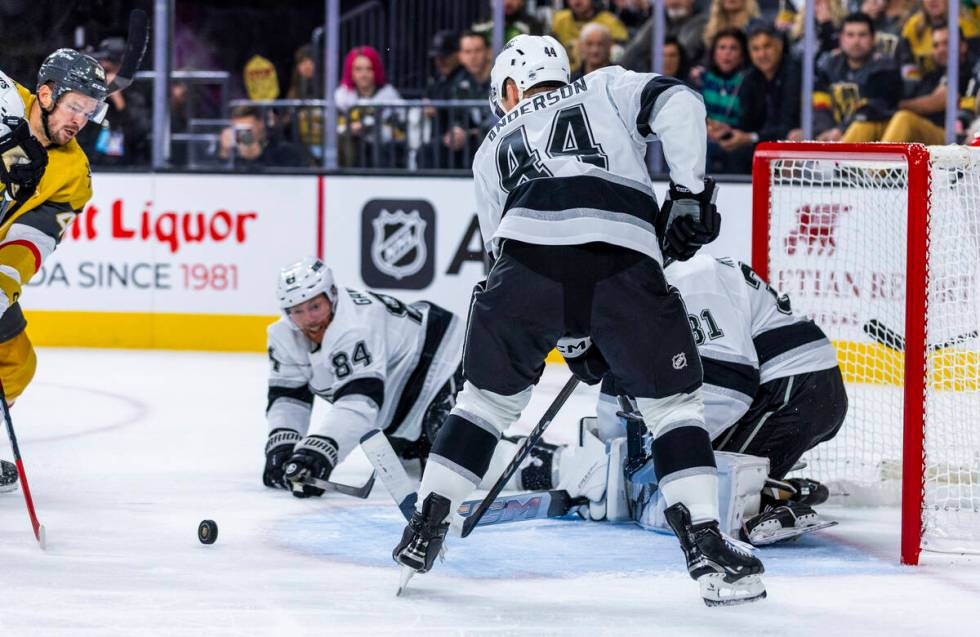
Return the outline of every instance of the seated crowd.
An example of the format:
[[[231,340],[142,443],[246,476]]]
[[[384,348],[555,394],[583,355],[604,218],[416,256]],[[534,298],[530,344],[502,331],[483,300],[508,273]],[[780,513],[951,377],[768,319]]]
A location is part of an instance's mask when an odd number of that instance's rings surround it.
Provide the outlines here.
[[[944,143],[947,93],[946,64],[950,38],[946,0],[665,0],[662,70],[701,91],[709,118],[708,170],[714,173],[749,173],[755,144],[763,141],[804,138],[800,118],[805,2],[813,1],[816,50],[812,135],[818,140]],[[343,167],[372,168],[468,169],[485,133],[495,121],[486,101],[493,58],[491,21],[460,32],[438,31],[430,41],[428,81],[419,101],[407,102],[388,78],[381,53],[370,46],[357,46],[346,53],[335,94],[338,165]],[[652,0],[504,0],[504,41],[522,33],[553,35],[567,50],[575,79],[612,63],[639,72],[651,71],[655,22]],[[231,111],[233,123],[211,150],[214,160],[235,168],[319,166],[323,151],[323,108],[306,106],[284,110],[241,107]],[[980,77],[980,3],[960,9],[957,140],[976,129],[975,99]],[[84,141],[94,164],[115,164],[147,152],[145,128],[136,117],[149,111],[136,93],[130,103],[116,103],[118,130],[103,130]],[[312,45],[297,49],[287,99],[322,99]],[[99,57],[110,74],[118,63],[118,51],[103,45]]]

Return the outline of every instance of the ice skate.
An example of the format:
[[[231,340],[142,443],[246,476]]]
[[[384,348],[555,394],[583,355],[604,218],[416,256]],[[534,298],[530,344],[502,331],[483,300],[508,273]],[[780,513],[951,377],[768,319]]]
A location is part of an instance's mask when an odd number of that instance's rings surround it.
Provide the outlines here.
[[[414,512],[404,532],[401,540],[392,553],[393,559],[404,567],[399,591],[400,595],[411,576],[408,572],[424,573],[429,571],[442,548],[445,537],[449,529],[448,519],[451,508],[450,500],[436,493],[431,493],[425,500],[420,511]]]
[[[688,509],[680,502],[666,509],[665,514],[668,522],[678,538],[687,561],[689,573],[700,585],[702,596],[707,606],[732,605],[757,601],[766,597],[766,591],[760,576],[765,571],[762,562],[752,554],[748,548],[720,532],[717,521],[711,521],[693,524]]]
[[[794,539],[809,533],[836,525],[836,521],[823,520],[810,506],[797,502],[790,502],[784,505],[773,507],[767,507],[765,511],[747,520],[743,524],[741,532],[741,539],[755,546],[761,546]]]
[[[16,466],[12,463],[5,460],[0,460],[0,493],[4,493],[11,492],[17,489],[19,481],[19,475]]]

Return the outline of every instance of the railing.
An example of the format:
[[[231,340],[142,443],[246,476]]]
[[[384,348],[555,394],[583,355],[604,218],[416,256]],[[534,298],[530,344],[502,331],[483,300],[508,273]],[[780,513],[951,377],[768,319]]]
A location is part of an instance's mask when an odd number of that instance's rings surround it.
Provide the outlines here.
[[[336,123],[338,163],[340,169],[452,170],[469,171],[473,158],[486,133],[496,120],[485,100],[405,100],[400,101],[361,103],[346,111],[339,110]],[[312,161],[323,155],[327,100],[274,100],[266,101],[232,100],[228,107],[247,106],[259,109],[276,141],[303,146]],[[233,151],[227,159],[217,155],[222,131],[233,125],[231,120],[196,120],[197,129],[185,138],[199,146],[189,156],[188,168],[222,169],[239,167]]]

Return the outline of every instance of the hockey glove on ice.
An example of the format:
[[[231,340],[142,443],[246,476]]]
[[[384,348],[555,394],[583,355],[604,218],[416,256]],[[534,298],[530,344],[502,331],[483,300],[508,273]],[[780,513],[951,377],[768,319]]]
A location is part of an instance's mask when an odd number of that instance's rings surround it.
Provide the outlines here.
[[[301,439],[299,433],[291,429],[277,428],[270,432],[265,448],[266,461],[262,476],[263,484],[271,488],[280,488],[289,490],[291,486],[286,482],[284,475],[284,465],[292,454],[295,446]]]
[[[660,238],[664,259],[670,258],[685,261],[694,256],[698,249],[714,240],[720,233],[721,217],[714,202],[717,190],[714,180],[710,178],[704,178],[705,189],[700,193],[695,195],[685,188],[672,182],[669,187],[667,197],[661,209],[656,222],[656,231]]]
[[[292,482],[292,492],[295,497],[304,498],[314,496],[318,497],[323,495],[324,490],[311,485],[301,484],[305,479],[310,478],[321,480],[327,480],[335,465],[338,457],[337,444],[333,439],[321,436],[312,435],[305,438],[297,447],[286,463],[284,470],[285,479]]]

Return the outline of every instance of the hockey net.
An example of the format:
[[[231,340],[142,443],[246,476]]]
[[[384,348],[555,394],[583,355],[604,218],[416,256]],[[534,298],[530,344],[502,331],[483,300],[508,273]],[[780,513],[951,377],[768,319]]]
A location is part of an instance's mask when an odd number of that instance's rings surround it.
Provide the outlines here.
[[[812,317],[834,342],[849,394],[849,413],[837,437],[805,454],[806,474],[828,483],[832,492],[855,504],[902,504],[902,562],[916,564],[920,549],[959,552],[980,552],[980,264],[980,149],[896,144],[775,143],[758,146],[753,173],[753,267],[781,292],[788,293],[796,310]]]

